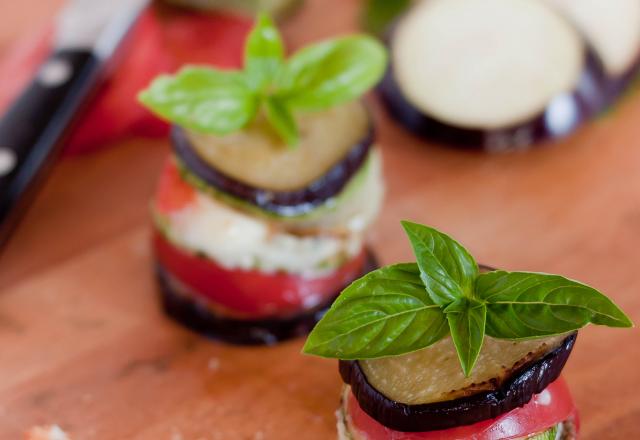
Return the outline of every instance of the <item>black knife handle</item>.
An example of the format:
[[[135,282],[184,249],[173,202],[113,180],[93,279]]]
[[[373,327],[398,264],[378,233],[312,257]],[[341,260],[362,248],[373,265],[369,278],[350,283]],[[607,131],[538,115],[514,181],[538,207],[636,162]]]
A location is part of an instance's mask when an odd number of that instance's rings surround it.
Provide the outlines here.
[[[0,245],[7,239],[13,225],[28,202],[29,197],[57,155],[71,124],[100,78],[101,62],[97,57],[88,51],[80,50],[59,50],[51,54],[42,65],[32,81],[0,119]]]

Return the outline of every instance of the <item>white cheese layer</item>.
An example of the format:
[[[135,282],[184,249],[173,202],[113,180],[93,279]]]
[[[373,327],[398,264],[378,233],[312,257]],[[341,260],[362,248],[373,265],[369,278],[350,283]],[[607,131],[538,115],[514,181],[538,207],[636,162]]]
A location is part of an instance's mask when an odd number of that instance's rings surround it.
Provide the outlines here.
[[[365,228],[374,220],[380,205],[383,191],[380,155],[374,150],[365,179],[351,194],[339,202],[346,208],[327,211],[327,217],[341,213],[345,234],[333,235],[314,235],[308,236],[296,235],[278,227],[278,225],[237,210],[200,192],[189,206],[166,217],[165,229],[169,239],[178,245],[193,251],[202,253],[227,269],[256,269],[268,273],[280,271],[312,277],[327,275],[345,261],[357,255],[362,249]]]

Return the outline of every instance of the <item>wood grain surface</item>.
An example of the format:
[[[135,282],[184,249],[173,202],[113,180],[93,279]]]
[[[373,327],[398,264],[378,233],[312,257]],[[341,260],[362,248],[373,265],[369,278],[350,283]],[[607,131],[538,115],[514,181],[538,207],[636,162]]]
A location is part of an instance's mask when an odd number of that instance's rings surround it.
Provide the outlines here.
[[[336,362],[299,355],[302,339],[271,348],[238,348],[205,340],[178,327],[162,315],[156,302],[149,247],[148,204],[161,163],[169,148],[166,141],[130,140],[96,154],[61,161],[0,260],[0,440],[20,439],[29,426],[58,423],[73,439],[197,440],[204,439],[333,439],[340,383]],[[374,104],[388,185],[386,205],[369,237],[383,263],[410,260],[412,254],[399,226],[400,218],[429,223],[454,235],[483,262],[503,268],[557,272],[590,283],[613,297],[639,323],[640,317],[640,95],[626,98],[614,112],[593,122],[565,141],[527,152],[497,155],[462,152],[422,143],[389,121],[380,107]],[[640,439],[640,348],[638,329],[626,331],[592,327],[582,331],[564,374],[582,414],[582,440]],[[309,0],[307,6],[286,24],[286,36],[295,44],[354,28],[358,3],[354,0]],[[1,0],[0,49],[33,28],[30,11],[37,8],[39,20],[53,13],[61,1]]]

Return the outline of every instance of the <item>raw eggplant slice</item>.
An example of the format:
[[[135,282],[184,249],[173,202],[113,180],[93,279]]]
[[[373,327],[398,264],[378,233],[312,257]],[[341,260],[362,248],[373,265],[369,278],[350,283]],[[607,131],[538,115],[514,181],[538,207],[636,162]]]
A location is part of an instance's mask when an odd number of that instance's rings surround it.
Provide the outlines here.
[[[295,150],[288,149],[277,140],[270,139],[262,129],[221,137],[201,136],[188,133],[180,127],[174,127],[172,134],[173,147],[177,156],[188,169],[207,184],[234,197],[245,201],[265,211],[284,216],[297,216],[308,212],[339,194],[365,162],[374,140],[373,127],[365,110],[359,103],[344,112],[333,111],[341,117],[321,118],[300,127],[304,139]]]
[[[389,108],[390,114],[417,134],[434,140],[457,145],[498,150],[525,146],[545,138],[566,135],[572,131],[584,120],[602,108],[602,87],[604,72],[600,61],[585,44],[578,31],[557,12],[543,3],[526,0],[426,0],[416,5],[397,23],[389,38],[392,55],[391,66],[380,88],[383,100]]]
[[[604,64],[608,78],[607,85],[608,99],[613,100],[618,96],[640,72],[640,2],[635,0],[545,0],[559,10],[573,23],[578,27],[593,47]]]
[[[385,426],[395,430],[409,432],[418,432],[445,429],[474,423],[496,417],[528,402],[534,394],[539,393],[559,376],[567,360],[575,342],[576,334],[572,334],[564,339],[559,346],[536,360],[531,360],[528,355],[522,360],[525,364],[515,365],[515,370],[510,375],[491,383],[494,389],[483,391],[484,385],[479,383],[479,391],[474,384],[468,391],[475,393],[457,398],[458,392],[452,392],[453,400],[434,401],[430,403],[416,404],[401,403],[388,397],[373,386],[369,381],[359,361],[340,361],[340,373],[345,384],[350,385],[355,397],[363,410],[373,418]],[[431,362],[458,363],[455,353],[452,358],[436,356]],[[413,375],[407,370],[405,376]],[[497,370],[501,369],[502,365],[496,365]]]

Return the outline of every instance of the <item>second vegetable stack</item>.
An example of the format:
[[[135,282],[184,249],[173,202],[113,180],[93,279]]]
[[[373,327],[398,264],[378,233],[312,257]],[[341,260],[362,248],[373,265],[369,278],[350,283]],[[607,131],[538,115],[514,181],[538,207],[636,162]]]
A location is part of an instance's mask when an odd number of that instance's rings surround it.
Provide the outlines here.
[[[271,343],[307,332],[343,287],[375,266],[364,245],[364,233],[378,212],[383,192],[380,155],[375,147],[373,124],[363,103],[357,99],[382,77],[386,60],[385,50],[373,39],[361,36],[339,38],[304,48],[285,61],[281,37],[269,18],[262,15],[246,42],[244,71],[222,71],[196,66],[186,67],[174,76],[160,76],[140,96],[141,101],[156,114],[173,122],[172,153],[166,164],[153,205],[157,270],[165,309],[172,317],[197,330],[235,343]]]

